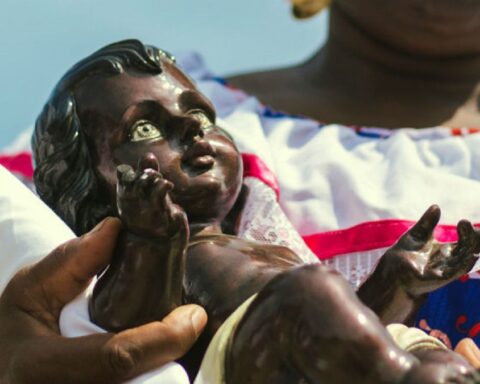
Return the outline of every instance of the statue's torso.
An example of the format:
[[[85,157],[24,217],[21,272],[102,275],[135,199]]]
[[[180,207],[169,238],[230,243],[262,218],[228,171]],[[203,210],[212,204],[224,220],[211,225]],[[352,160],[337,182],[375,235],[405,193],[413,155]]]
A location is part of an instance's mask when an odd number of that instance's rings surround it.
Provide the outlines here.
[[[187,252],[185,278],[184,282],[186,302],[201,304],[206,310],[209,316],[209,330],[214,332],[237,307],[252,295],[258,292],[276,275],[286,270],[302,263],[298,256],[288,248],[284,247],[249,241],[232,236],[219,234],[199,237],[191,240]]]
[[[296,254],[288,248],[284,247],[248,241],[232,236],[219,234],[199,237],[195,237],[190,241],[187,252],[184,285],[185,302],[198,304],[205,308],[208,314],[208,325],[194,346],[181,361],[192,379],[196,376],[203,357],[212,337],[228,316],[232,313],[248,298],[259,291],[273,278],[280,273],[302,263]]]

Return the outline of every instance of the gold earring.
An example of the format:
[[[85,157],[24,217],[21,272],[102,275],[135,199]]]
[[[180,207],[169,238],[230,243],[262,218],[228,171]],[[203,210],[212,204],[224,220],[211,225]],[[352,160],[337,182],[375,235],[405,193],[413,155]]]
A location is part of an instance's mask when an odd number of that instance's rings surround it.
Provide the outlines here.
[[[292,7],[292,12],[295,17],[299,19],[304,19],[313,16],[324,9],[330,6],[332,0],[290,0]]]

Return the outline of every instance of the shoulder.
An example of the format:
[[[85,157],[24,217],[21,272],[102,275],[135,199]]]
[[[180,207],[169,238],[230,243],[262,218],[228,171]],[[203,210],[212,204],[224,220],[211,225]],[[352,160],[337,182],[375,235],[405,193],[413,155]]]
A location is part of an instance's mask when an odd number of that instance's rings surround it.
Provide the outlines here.
[[[244,91],[248,94],[256,97],[262,103],[269,106],[275,110],[296,116],[307,116],[312,119],[325,122],[336,121],[329,118],[331,114],[330,111],[336,106],[332,101],[332,94],[331,87],[325,86],[315,86],[314,84],[299,67],[291,67],[267,71],[248,73],[230,77],[226,79],[229,84]],[[335,102],[339,101],[334,98]]]
[[[267,99],[266,102],[273,95],[274,95],[279,91],[284,91],[293,88],[289,86],[295,81],[295,70],[288,68],[283,68],[274,70],[260,71],[236,75],[226,78],[227,82],[235,87],[240,89],[249,94],[254,95],[260,99]]]

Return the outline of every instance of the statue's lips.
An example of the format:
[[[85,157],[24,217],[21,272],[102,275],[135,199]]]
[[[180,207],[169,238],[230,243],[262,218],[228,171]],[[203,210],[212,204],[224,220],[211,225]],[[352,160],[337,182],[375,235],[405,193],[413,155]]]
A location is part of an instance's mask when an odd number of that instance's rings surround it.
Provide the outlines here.
[[[204,140],[199,140],[190,146],[185,152],[182,158],[182,160],[184,163],[196,168],[210,168],[214,163],[216,154],[210,143]]]

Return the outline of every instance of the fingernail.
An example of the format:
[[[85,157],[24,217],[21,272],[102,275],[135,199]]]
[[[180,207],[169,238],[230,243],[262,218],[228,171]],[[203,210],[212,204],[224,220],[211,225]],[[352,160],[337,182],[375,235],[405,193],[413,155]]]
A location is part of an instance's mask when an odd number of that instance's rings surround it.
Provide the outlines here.
[[[101,229],[107,221],[111,220],[109,219],[111,218],[107,217],[96,225],[89,233],[89,234],[93,234],[101,230]]]
[[[207,317],[206,313],[204,309],[200,307],[197,307],[192,311],[191,316],[191,320],[194,327],[197,333],[197,335],[202,331],[207,321]]]

